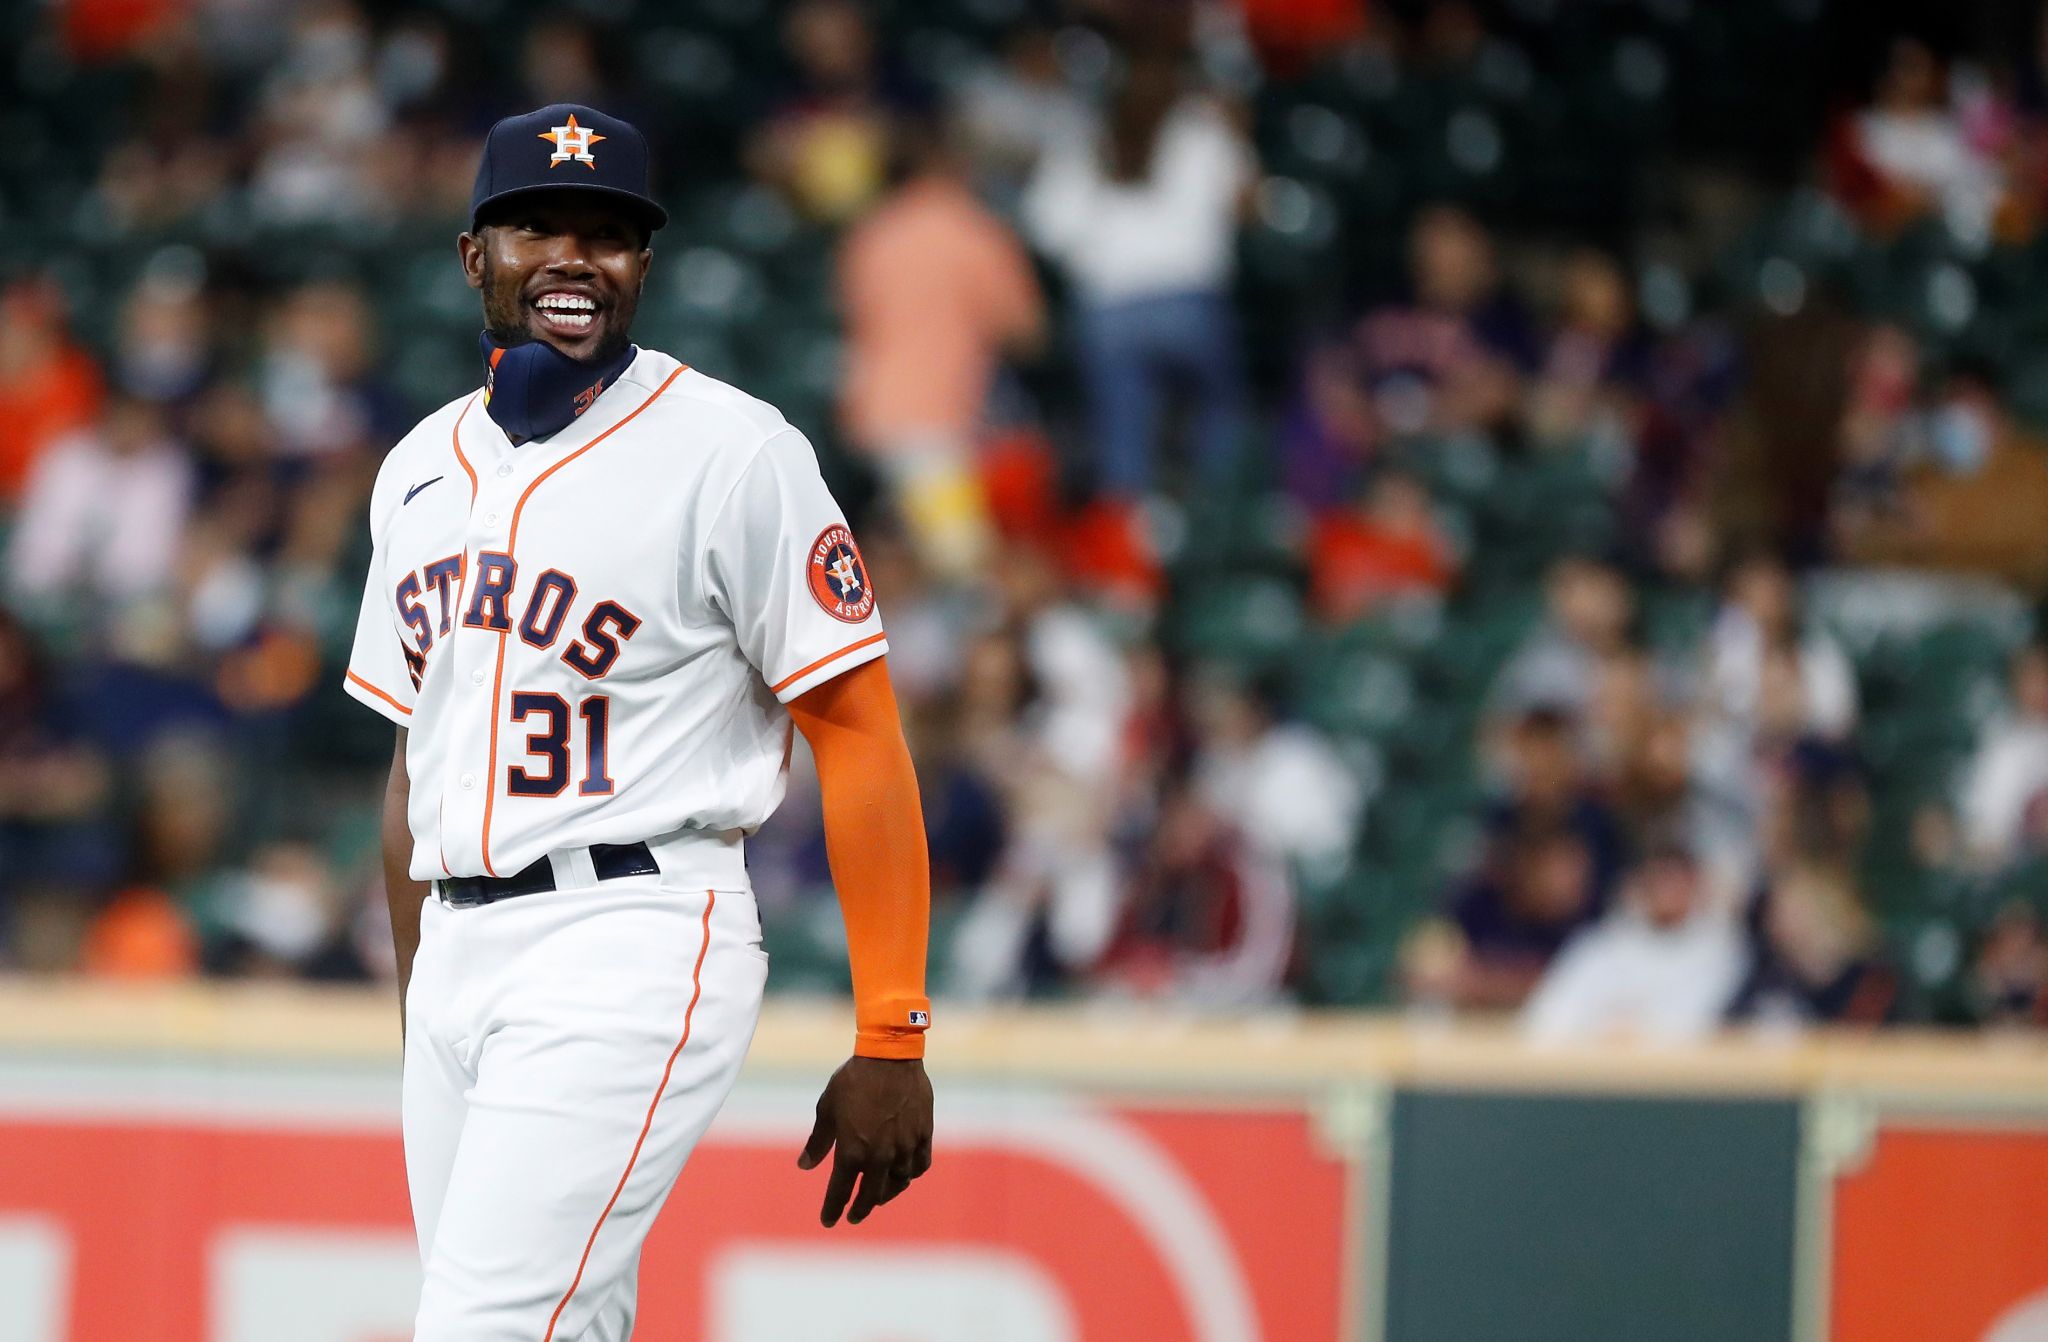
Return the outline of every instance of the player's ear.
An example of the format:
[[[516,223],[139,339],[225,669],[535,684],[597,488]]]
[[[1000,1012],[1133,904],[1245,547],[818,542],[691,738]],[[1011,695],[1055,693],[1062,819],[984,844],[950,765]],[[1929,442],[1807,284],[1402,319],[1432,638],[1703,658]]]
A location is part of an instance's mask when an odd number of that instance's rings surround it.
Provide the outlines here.
[[[481,230],[476,233],[465,232],[458,236],[458,254],[470,288],[481,290],[483,286],[485,243]]]

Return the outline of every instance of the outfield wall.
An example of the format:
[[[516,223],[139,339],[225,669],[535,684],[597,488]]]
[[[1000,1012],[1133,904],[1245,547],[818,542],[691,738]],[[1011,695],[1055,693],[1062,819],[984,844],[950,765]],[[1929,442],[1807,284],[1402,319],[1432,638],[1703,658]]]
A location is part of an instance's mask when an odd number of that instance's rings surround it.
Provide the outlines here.
[[[844,1008],[775,1002],[738,1091],[691,1164],[651,1241],[642,1274],[642,1342],[1640,1342],[2044,1342],[2048,1327],[2048,1047],[2030,1040],[1902,1035],[1735,1041],[1685,1051],[1529,1050],[1503,1034],[1323,1015],[1205,1023],[1103,1010],[947,1014],[934,1035],[930,1066],[940,1094],[938,1166],[911,1194],[858,1229],[816,1227],[821,1179],[793,1167],[819,1084],[847,1049]],[[0,982],[0,1340],[35,1342],[400,1342],[417,1282],[396,1128],[396,1013],[383,997],[262,987],[134,992]]]

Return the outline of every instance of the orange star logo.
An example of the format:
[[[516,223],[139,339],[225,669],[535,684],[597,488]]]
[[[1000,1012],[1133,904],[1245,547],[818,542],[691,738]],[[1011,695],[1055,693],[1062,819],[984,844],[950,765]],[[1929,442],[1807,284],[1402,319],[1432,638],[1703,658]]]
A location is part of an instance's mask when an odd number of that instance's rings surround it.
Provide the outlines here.
[[[566,125],[556,126],[547,132],[540,133],[537,138],[550,141],[556,146],[549,163],[550,168],[570,160],[586,164],[594,171],[595,165],[591,147],[608,137],[579,126],[573,113],[568,116]]]

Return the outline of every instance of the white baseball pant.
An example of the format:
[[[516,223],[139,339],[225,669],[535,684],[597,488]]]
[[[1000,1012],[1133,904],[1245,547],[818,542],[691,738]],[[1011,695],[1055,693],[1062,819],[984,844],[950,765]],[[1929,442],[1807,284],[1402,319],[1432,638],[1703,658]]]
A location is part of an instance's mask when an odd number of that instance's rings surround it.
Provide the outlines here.
[[[640,1247],[685,1161],[731,1090],[758,1019],[767,967],[751,890],[688,890],[650,874],[453,909],[429,894],[408,999],[401,1114],[407,1171],[425,1273],[413,1342],[625,1342],[633,1329]]]

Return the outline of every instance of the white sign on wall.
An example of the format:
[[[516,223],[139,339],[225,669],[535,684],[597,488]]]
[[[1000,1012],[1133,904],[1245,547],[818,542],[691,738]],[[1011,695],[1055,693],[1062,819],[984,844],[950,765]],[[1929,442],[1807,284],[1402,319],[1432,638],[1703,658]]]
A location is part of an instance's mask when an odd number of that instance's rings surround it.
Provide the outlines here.
[[[64,1305],[71,1291],[70,1254],[66,1237],[57,1224],[35,1217],[0,1217],[0,1337],[23,1342],[64,1342],[66,1327]]]
[[[1079,1342],[1081,1335],[1059,1284],[1027,1258],[997,1250],[896,1245],[885,1249],[807,1248],[758,1243],[723,1251],[708,1267],[713,1327],[709,1342],[913,1342]]]
[[[415,1238],[403,1233],[330,1231],[244,1226],[224,1231],[215,1241],[211,1259],[212,1314],[216,1342],[403,1342],[410,1337],[422,1277]]]

